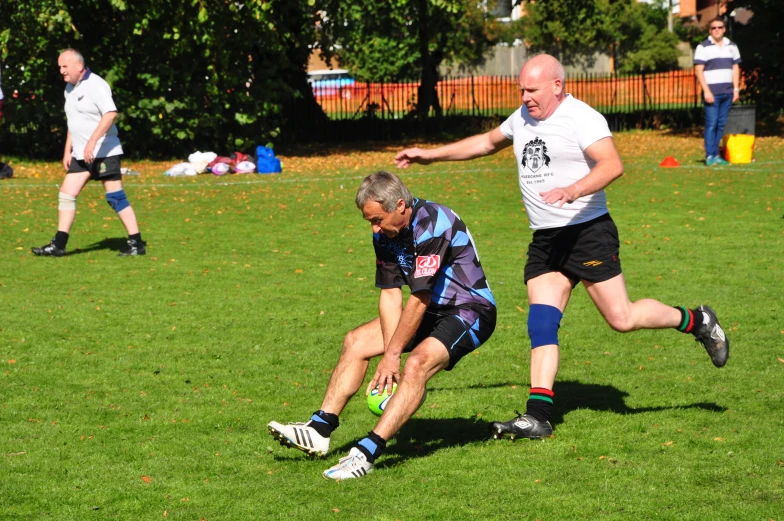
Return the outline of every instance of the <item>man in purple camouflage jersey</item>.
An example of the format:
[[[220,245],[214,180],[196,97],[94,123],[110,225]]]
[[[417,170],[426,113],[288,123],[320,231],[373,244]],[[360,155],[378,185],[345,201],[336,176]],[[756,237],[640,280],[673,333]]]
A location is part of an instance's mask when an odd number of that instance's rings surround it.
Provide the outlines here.
[[[464,222],[448,207],[433,202],[416,199],[397,177],[387,172],[378,172],[365,178],[357,192],[356,203],[371,226],[376,257],[376,286],[381,289],[379,301],[379,317],[351,331],[346,335],[339,361],[333,372],[320,410],[314,413],[309,422],[284,425],[273,421],[268,426],[270,434],[286,446],[296,448],[309,454],[324,455],[328,452],[331,433],[339,426],[338,416],[362,384],[371,358],[383,356],[365,392],[386,388],[389,393],[396,382],[398,387],[375,428],[352,448],[347,456],[322,474],[325,478],[338,480],[361,477],[373,471],[375,459],[382,453],[387,443],[416,411],[422,402],[428,380],[442,370],[451,370],[460,359],[487,341],[494,330],[496,322],[496,306],[470,234]],[[410,286],[411,295],[403,308],[402,285]],[[410,353],[400,374],[401,354]]]

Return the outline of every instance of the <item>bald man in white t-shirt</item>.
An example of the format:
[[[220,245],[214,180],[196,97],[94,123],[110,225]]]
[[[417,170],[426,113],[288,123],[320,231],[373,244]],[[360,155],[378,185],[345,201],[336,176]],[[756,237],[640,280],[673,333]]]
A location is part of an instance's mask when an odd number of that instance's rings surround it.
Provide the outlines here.
[[[44,246],[31,248],[33,255],[49,257],[61,257],[66,255],[66,247],[76,215],[76,203],[78,195],[89,180],[100,180],[103,184],[107,202],[117,214],[128,234],[127,246],[120,249],[119,256],[137,256],[146,254],[146,248],[140,233],[135,213],[123,189],[120,158],[123,151],[114,122],[117,112],[110,88],[106,81],[86,67],[83,56],[74,49],[66,49],[59,55],[58,64],[60,73],[66,83],[64,95],[68,129],[62,163],[66,173],[58,195],[58,227],[54,238]]]
[[[630,301],[620,266],[618,231],[607,209],[604,189],[623,174],[623,166],[604,117],[586,104],[564,92],[565,73],[560,63],[551,55],[539,55],[528,61],[520,72],[521,107],[497,128],[489,132],[433,149],[409,148],[397,154],[394,161],[398,168],[407,168],[414,163],[426,165],[436,161],[462,161],[493,154],[512,144],[517,162],[520,189],[533,233],[524,275],[529,300],[528,331],[531,342],[531,388],[525,414],[506,422],[492,422],[489,427],[494,437],[544,438],[552,434],[551,418],[554,400],[553,388],[559,364],[558,328],[573,288],[581,281],[595,305],[610,326],[620,332],[648,329],[674,328],[694,335],[704,346],[715,366],[722,367],[728,359],[729,343],[713,310],[706,305],[692,309],[669,306],[652,299]]]

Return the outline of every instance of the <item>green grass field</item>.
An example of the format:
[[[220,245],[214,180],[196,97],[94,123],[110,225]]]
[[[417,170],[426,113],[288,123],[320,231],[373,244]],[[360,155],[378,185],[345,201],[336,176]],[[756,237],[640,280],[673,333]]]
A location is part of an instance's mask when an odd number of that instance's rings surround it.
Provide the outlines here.
[[[616,334],[603,321],[580,286],[575,291],[561,327],[562,361],[556,389],[555,436],[543,442],[488,440],[487,422],[511,418],[527,399],[529,346],[526,334],[527,303],[522,277],[529,232],[510,151],[474,162],[415,167],[400,174],[416,195],[451,205],[470,226],[499,306],[498,330],[485,346],[430,382],[428,400],[394,440],[369,477],[336,483],[319,476],[375,425],[360,395],[348,405],[326,460],[312,459],[277,444],[266,431],[268,421],[305,421],[318,406],[347,330],[375,316],[377,299],[370,231],[352,202],[361,177],[378,169],[389,169],[396,146],[328,149],[284,157],[283,175],[165,178],[166,163],[126,162],[143,175],[125,179],[148,246],[147,257],[117,258],[125,232],[94,183],[80,196],[68,257],[34,258],[28,248],[44,244],[55,234],[59,165],[10,160],[17,177],[0,183],[0,519],[5,520],[473,520],[784,520],[784,231],[784,139],[758,139],[755,164],[710,169],[702,166],[699,138],[637,131],[616,136],[627,174],[608,189],[609,206],[621,233],[621,257],[631,299],[651,297],[673,305],[712,305],[731,339],[731,357],[725,369],[714,368],[699,343],[673,330]],[[683,166],[669,170],[657,167],[665,155],[674,155]]]

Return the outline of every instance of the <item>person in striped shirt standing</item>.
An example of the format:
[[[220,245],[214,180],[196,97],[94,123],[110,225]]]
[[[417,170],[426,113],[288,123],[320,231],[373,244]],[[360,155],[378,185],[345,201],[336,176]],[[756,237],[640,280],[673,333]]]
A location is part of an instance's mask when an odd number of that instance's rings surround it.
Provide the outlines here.
[[[705,111],[704,145],[706,155],[705,164],[709,166],[730,164],[719,155],[719,145],[731,105],[739,99],[740,89],[739,85],[740,75],[739,64],[741,60],[737,45],[724,36],[726,28],[723,18],[717,17],[711,21],[709,37],[697,46],[694,58],[695,75],[703,91]]]

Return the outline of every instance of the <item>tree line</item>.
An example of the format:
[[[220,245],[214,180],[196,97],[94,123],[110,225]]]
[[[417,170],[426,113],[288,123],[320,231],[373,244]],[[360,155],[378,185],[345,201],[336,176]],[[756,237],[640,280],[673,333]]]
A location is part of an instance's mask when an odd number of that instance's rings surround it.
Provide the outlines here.
[[[677,66],[677,41],[696,37],[677,23],[674,32],[667,31],[667,12],[662,3],[650,4],[629,0],[487,0],[252,0],[27,0],[0,5],[0,54],[3,90],[6,96],[5,119],[0,125],[0,145],[4,154],[60,155],[64,141],[63,84],[57,69],[58,52],[71,46],[81,51],[91,69],[109,81],[120,111],[117,124],[131,154],[148,157],[180,155],[198,149],[247,150],[256,145],[295,140],[299,130],[323,118],[306,80],[308,57],[315,49],[328,60],[334,57],[360,81],[419,80],[421,84],[411,118],[424,118],[440,108],[435,88],[441,63],[479,64],[494,45],[522,41],[533,52],[550,52],[566,63],[582,63],[598,52],[610,53],[618,72],[662,71]],[[741,52],[756,69],[751,88],[770,97],[769,82],[781,76],[769,62],[774,50],[781,50],[774,0],[743,0],[758,13],[752,20],[776,38],[765,41],[757,29],[754,42],[741,43]],[[498,15],[512,4],[523,4],[527,15],[516,22],[502,22]],[[771,53],[759,49],[772,43]]]

